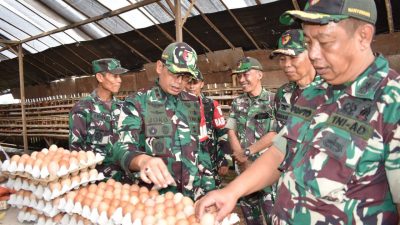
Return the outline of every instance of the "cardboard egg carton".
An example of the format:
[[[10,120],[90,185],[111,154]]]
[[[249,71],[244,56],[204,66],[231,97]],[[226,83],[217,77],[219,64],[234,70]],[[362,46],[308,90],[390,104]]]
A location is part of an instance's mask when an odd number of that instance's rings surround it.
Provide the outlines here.
[[[29,179],[23,178],[17,176],[13,178],[9,178],[6,184],[6,187],[11,188],[18,191],[21,190],[31,191],[36,197],[43,199],[47,201],[54,199],[68,192],[81,186],[85,186],[91,183],[105,179],[104,174],[98,172],[95,168],[88,171],[86,170],[80,170],[78,174],[65,176],[57,180],[48,183],[33,181]]]
[[[58,206],[60,198],[57,198],[51,201],[46,201],[42,199],[37,198],[29,191],[20,190],[14,194],[11,195],[9,200],[8,201],[9,204],[13,207],[15,207],[21,209],[25,207],[29,207],[30,208],[35,209],[38,214],[42,214],[48,217],[53,217],[60,213],[60,211],[57,206]]]
[[[61,198],[58,205],[59,210],[68,214],[77,214],[87,219],[93,224],[122,225],[133,225],[149,224],[152,220],[151,224],[164,224],[167,216],[173,217],[177,220],[185,220],[194,225],[196,220],[194,213],[194,202],[189,198],[184,196],[180,193],[174,194],[170,192],[160,196],[156,190],[151,190],[135,185],[129,187],[117,188],[108,188],[113,186],[108,184],[116,181],[110,181],[110,180],[105,183],[96,185],[91,185],[82,189],[71,192]],[[235,213],[225,218],[221,225],[231,225],[236,223],[239,219]],[[125,194],[117,194],[125,190],[128,198],[124,198]],[[112,199],[107,199],[107,193],[111,193]],[[100,186],[105,186],[104,189],[110,190],[103,192]],[[94,194],[97,199],[90,200]],[[97,194],[98,192],[103,194]]]
[[[78,215],[70,215],[62,213],[56,215],[56,216],[52,217],[48,217],[44,215],[40,215],[36,210],[31,208],[26,207],[19,211],[19,212],[17,216],[17,220],[22,223],[27,222],[31,223],[34,222],[34,224],[39,225],[91,225],[90,221],[87,220],[83,218]]]
[[[48,149],[43,149],[39,152],[34,152],[30,155],[24,154],[21,156],[15,155],[10,159],[4,161],[1,167],[3,173],[9,175],[14,175],[26,178],[40,182],[50,182],[69,174],[73,174],[80,170],[88,168],[94,168],[96,164],[100,164],[104,159],[104,157],[98,153],[94,153],[91,151],[70,151],[53,145]]]

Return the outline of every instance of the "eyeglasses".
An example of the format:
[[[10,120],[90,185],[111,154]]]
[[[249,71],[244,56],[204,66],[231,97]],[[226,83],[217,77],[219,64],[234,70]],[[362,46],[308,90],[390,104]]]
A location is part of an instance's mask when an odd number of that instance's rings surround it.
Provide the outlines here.
[[[186,73],[173,73],[170,71],[169,70],[167,66],[163,63],[163,68],[164,66],[168,73],[168,74],[176,78],[176,79],[180,79],[181,78],[183,82],[187,82],[186,83],[190,82],[193,78],[194,77],[190,74]]]

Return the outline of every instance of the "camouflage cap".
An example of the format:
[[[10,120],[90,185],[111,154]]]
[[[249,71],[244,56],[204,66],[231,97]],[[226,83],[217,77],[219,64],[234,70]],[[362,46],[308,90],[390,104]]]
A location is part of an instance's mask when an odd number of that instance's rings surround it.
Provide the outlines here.
[[[197,70],[197,77],[193,78],[196,80],[204,81],[204,78],[201,71],[199,70]]]
[[[257,59],[250,57],[244,57],[238,62],[237,66],[233,71],[232,69],[232,74],[243,73],[244,73],[252,69],[263,71],[262,65],[261,64]]]
[[[277,56],[275,55],[281,54],[291,56],[296,56],[305,51],[306,49],[306,45],[304,41],[304,34],[302,30],[298,29],[294,29],[292,30],[287,30],[287,31],[283,33],[278,41],[278,49],[274,50],[270,55],[272,57]]]
[[[198,75],[197,62],[197,54],[193,48],[187,44],[183,42],[176,42],[172,43],[166,47],[162,54],[161,59],[171,73],[187,73],[191,74],[196,79]]]
[[[322,25],[327,24],[332,21],[337,22],[350,17],[355,18],[375,25],[377,18],[377,11],[376,6],[374,0],[309,0],[304,10],[305,11],[295,10],[290,10],[285,12],[280,18],[280,22],[283,24],[289,25],[293,23],[295,19],[307,22],[320,24]]]
[[[129,71],[128,70],[122,67],[119,60],[112,58],[102,58],[104,59],[100,59],[92,61],[92,70],[94,74],[104,72],[109,72],[113,74],[120,75],[125,73]]]

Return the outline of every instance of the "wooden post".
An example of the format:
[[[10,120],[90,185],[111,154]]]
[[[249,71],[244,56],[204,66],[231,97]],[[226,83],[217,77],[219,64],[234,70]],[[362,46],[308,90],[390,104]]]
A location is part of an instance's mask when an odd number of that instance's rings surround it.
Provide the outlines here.
[[[22,49],[23,51],[22,43],[20,43],[18,47],[18,51],[19,69],[20,86],[21,104],[21,111],[22,119],[23,135],[24,153],[28,153],[28,148],[27,129],[26,117],[25,108],[25,98],[24,79],[23,54]]]
[[[177,42],[181,42],[183,41],[182,28],[181,8],[181,4],[180,0],[175,0],[175,20],[176,36],[176,40]]]

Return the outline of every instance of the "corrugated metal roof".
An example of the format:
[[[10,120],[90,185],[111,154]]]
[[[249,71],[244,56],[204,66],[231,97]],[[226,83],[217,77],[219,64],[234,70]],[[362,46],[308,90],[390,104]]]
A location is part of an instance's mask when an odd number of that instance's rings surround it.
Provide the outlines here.
[[[26,85],[43,83],[66,77],[90,74],[90,62],[95,59],[103,57],[118,57],[127,68],[134,70],[141,69],[143,65],[149,61],[156,61],[159,57],[163,48],[173,41],[175,36],[175,24],[174,17],[166,0],[162,0],[152,4],[78,27],[30,41],[23,44],[24,52]],[[282,32],[289,28],[279,24],[278,19],[282,12],[294,8],[292,0],[197,0],[195,5],[190,12],[183,31],[184,40],[194,47],[199,54],[238,47],[248,50],[260,48],[265,49],[275,48],[276,40]],[[30,37],[104,14],[128,5],[135,4],[135,0],[0,0],[0,38],[13,41],[23,40]],[[18,61],[15,54],[8,49],[0,52],[0,73],[2,77],[0,84],[0,89],[19,87],[18,74]],[[385,4],[385,0],[376,0],[378,11],[377,33],[389,32]],[[396,16],[400,10],[400,3],[396,0],[391,0],[395,29],[400,31],[400,17]],[[192,4],[187,0],[181,0],[183,17]],[[304,7],[305,1],[298,0],[300,7]],[[238,20],[245,30],[240,27],[234,17]],[[0,40],[0,46],[6,46]],[[226,11],[227,7],[232,13]]]

